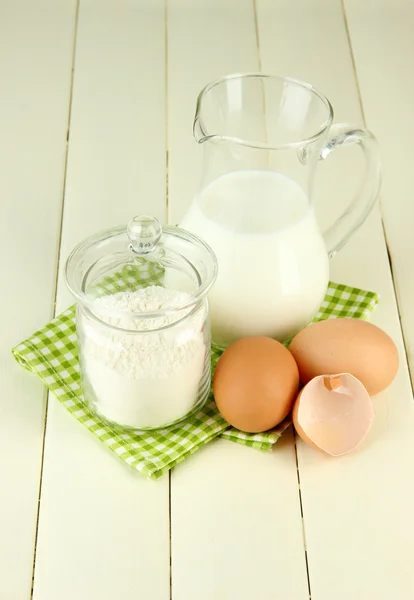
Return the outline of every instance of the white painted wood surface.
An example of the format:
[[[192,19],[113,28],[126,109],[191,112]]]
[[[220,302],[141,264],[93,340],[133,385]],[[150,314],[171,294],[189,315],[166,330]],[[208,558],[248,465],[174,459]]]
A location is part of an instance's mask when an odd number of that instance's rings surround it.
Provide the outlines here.
[[[52,316],[54,296],[62,194],[75,15],[75,2],[71,0],[51,1],[36,4],[29,0],[20,0],[12,3],[0,2],[0,221],[2,292],[0,299],[3,323],[0,339],[0,571],[0,599],[17,600],[30,597],[36,529],[46,393],[38,381],[22,371],[12,359],[10,349]]]
[[[414,11],[409,0],[365,2],[345,0],[346,22],[341,0],[121,0],[81,0],[78,17],[63,219],[60,226],[76,9],[74,1],[21,0],[15,3],[0,0],[0,72],[2,265],[14,295],[2,300],[10,324],[1,340],[0,469],[2,480],[0,567],[0,600],[28,599],[33,568],[35,600],[149,599],[154,600],[241,600],[249,598],[307,600],[310,588],[313,600],[414,598],[414,523],[411,514],[414,503],[414,407],[379,209],[332,262],[332,278],[381,292],[381,304],[373,319],[395,339],[402,357],[400,373],[391,387],[375,399],[376,422],[364,447],[346,459],[329,460],[298,442],[300,492],[292,434],[287,434],[270,455],[220,440],[197,453],[158,482],[145,481],[116,460],[51,397],[48,406],[43,465],[42,459],[45,395],[40,385],[10,361],[9,347],[46,321],[52,315],[58,251],[61,270],[68,253],[80,239],[100,229],[124,222],[143,210],[176,224],[180,220],[197,188],[202,158],[191,131],[197,93],[209,80],[229,72],[261,69],[311,81],[333,101],[337,121],[363,122],[352,56],[353,50],[367,122],[381,141],[386,171],[382,205],[407,347],[414,344],[411,307],[414,291],[408,265],[414,249],[410,228],[411,209],[409,202],[411,121],[410,100],[414,93],[412,70]],[[351,173],[358,176],[359,152],[343,151],[320,165],[316,188],[320,220],[324,227],[345,205],[353,188]],[[71,301],[59,274],[56,311],[62,310]],[[25,289],[34,289],[30,308],[18,299]],[[25,281],[17,268],[30,255]],[[40,483],[40,511],[35,555],[35,536]],[[302,533],[302,507],[307,554]]]

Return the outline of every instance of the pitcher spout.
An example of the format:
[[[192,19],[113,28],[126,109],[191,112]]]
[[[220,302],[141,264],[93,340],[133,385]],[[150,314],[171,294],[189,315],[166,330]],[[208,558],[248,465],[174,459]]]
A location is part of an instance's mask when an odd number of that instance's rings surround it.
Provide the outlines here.
[[[193,125],[193,135],[196,142],[200,144],[202,143],[211,137],[206,134],[203,130],[200,120],[200,118],[198,114],[196,114]]]

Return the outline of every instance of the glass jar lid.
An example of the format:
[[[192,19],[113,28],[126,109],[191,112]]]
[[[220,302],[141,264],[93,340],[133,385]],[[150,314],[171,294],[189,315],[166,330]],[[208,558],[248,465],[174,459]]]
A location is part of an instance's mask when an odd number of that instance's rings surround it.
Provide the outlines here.
[[[199,302],[201,298],[207,294],[217,277],[217,262],[214,252],[202,239],[178,227],[162,227],[157,219],[148,215],[138,215],[131,220],[127,226],[110,229],[89,237],[74,248],[67,260],[65,268],[65,278],[67,285],[78,301],[95,313],[97,303],[102,311],[123,315],[123,309],[105,309],[104,304],[95,302],[98,298],[124,291],[133,291],[151,285],[158,285],[187,293],[180,295],[180,301],[162,308],[133,314],[129,316],[159,317],[168,313],[187,310]]]

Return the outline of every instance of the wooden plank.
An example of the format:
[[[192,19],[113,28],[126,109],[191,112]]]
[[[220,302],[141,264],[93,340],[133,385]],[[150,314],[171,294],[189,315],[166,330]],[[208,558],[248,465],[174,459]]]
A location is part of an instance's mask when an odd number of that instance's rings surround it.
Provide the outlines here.
[[[256,71],[258,67],[258,60],[253,7],[250,0],[228,0],[224,2],[218,1],[196,0],[190,3],[186,0],[169,0],[168,7],[168,121],[169,184],[168,188],[169,206],[168,218],[170,223],[175,224],[179,222],[189,206],[198,187],[201,175],[201,149],[193,139],[192,129],[197,97],[202,88],[209,82],[225,74],[242,71]]]
[[[379,213],[377,209],[368,221],[332,262],[332,279],[379,291],[382,300],[373,320],[393,337],[400,351],[401,367],[398,376],[390,388],[375,398],[375,423],[367,441],[358,452],[340,459],[330,459],[299,443],[298,452],[312,600],[412,597],[414,590],[414,574],[411,563],[414,550],[414,524],[412,518],[414,487],[410,475],[414,467],[414,410],[392,281]],[[338,119],[362,123],[352,63],[340,1],[316,1],[258,0],[259,31],[264,70],[287,74],[310,81],[326,93],[333,103]],[[336,212],[344,208],[355,161],[347,152],[338,153],[320,167],[322,182],[318,189],[318,201],[324,217],[333,216],[332,203],[337,205]],[[393,105],[388,99],[388,111],[404,114],[397,104]],[[376,95],[388,82],[382,71],[380,87],[376,87]],[[375,27],[375,19],[366,18],[365,28]],[[376,55],[378,77],[381,70],[381,59]],[[382,36],[375,33],[375,52]],[[360,36],[360,46],[365,45],[365,34]]]
[[[0,521],[0,597],[10,600],[28,599],[31,590],[44,424],[45,398],[44,388],[38,380],[26,373],[12,360],[10,349],[49,319],[52,313],[61,207],[69,100],[75,12],[75,0],[37,2],[30,0],[20,0],[12,3],[0,2],[0,83],[1,92],[0,115],[0,162],[1,166],[0,189],[0,235],[1,243],[0,264],[3,280],[3,292],[0,301],[4,322],[0,339],[0,475],[2,483]]]
[[[80,6],[77,41],[68,166],[61,253],[61,267],[72,247],[83,238],[101,229],[128,222],[137,212],[149,212],[163,219],[165,214],[165,141],[164,34],[164,4],[162,0],[125,0],[115,3],[110,0],[84,0]],[[49,404],[40,518],[36,561],[34,599],[39,600],[69,600],[150,598],[156,600],[169,599],[169,476],[154,483],[146,480],[118,461],[52,398]],[[61,279],[58,288],[57,312],[61,310],[71,301]]]
[[[278,596],[296,600],[308,599],[308,592],[294,449],[287,435],[274,453],[266,454],[222,440],[215,442],[189,459],[172,473],[171,488],[172,568],[172,596],[174,600],[248,599],[253,598],[272,599]],[[197,94],[209,81],[226,73],[257,70],[259,68],[253,6],[250,0],[199,0],[192,2],[177,0],[168,3],[168,76],[169,218],[172,223],[178,223],[196,192],[201,171],[201,150],[192,139],[192,122]]]
[[[414,301],[414,282],[411,273],[411,260],[414,254],[412,227],[414,220],[414,206],[407,199],[407,191],[414,182],[411,147],[414,131],[414,122],[410,117],[414,100],[414,77],[413,70],[414,40],[414,4],[408,0],[380,0],[376,2],[361,3],[352,1],[346,1],[345,6],[365,115],[368,126],[374,130],[380,143],[384,166],[384,178],[382,198],[382,210],[408,356],[412,380],[414,371],[414,313],[412,309]]]
[[[172,579],[173,599],[188,599],[196,597],[202,600],[239,598],[245,600],[256,597],[271,600],[279,595],[293,600],[308,600],[308,589],[294,449],[291,432],[287,432],[273,452],[265,453],[224,440],[218,440],[193,456],[172,473],[171,517],[172,533]]]

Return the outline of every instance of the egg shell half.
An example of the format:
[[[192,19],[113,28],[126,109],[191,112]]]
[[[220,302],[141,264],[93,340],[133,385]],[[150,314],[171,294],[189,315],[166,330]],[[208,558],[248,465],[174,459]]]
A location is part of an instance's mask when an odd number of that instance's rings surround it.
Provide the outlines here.
[[[386,388],[392,381],[397,373],[399,364],[398,351],[393,341],[384,331],[372,324],[359,319],[345,318],[339,318],[317,322],[307,327],[294,337],[288,348],[298,365],[301,382],[305,384],[315,377],[320,375],[345,372],[353,375],[362,382],[370,395],[374,395]]]
[[[305,443],[332,456],[340,456],[351,452],[361,444],[370,429],[374,416],[371,398],[362,383],[352,375],[347,373],[342,373],[331,376],[322,375],[313,379],[302,389],[295,403],[292,416],[294,426],[298,434]]]
[[[248,337],[236,341],[227,348],[218,361],[213,380],[213,390],[218,410],[227,422],[240,430],[252,433],[262,432],[270,429],[281,423],[291,410],[298,391],[299,375],[296,363],[289,351],[280,343],[268,337]]]

